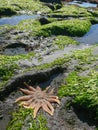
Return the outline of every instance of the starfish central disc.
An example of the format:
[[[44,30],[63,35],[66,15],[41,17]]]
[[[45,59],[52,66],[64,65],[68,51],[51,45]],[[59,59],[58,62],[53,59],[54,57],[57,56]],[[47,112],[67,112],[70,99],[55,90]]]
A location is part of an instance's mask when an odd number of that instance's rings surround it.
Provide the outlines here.
[[[40,92],[36,92],[34,93],[34,97],[36,97],[40,100],[45,98],[46,96],[46,94],[42,91]]]
[[[60,103],[60,102],[58,98],[58,97],[53,95],[53,88],[50,92],[49,90],[50,86],[48,87],[44,90],[43,90],[38,86],[35,88],[31,86],[27,85],[29,84],[23,83],[26,85],[27,89],[20,88],[20,92],[21,90],[25,95],[26,93],[26,96],[22,96],[18,98],[17,98],[15,102],[21,102],[21,106],[22,105],[26,108],[32,108],[34,111],[34,118],[36,117],[37,113],[40,108],[44,108],[42,109],[51,115],[53,115],[54,111],[54,109],[52,105],[50,104],[54,102],[55,103],[61,104]]]

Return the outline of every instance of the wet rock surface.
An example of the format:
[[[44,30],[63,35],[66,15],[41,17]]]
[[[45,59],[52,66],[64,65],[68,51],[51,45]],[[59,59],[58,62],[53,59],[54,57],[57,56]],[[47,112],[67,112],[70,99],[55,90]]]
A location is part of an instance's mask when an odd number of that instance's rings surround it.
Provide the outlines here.
[[[37,56],[39,52],[40,54],[38,55],[46,55],[54,51],[55,50],[57,49],[55,48],[59,49],[54,45],[52,44],[54,39],[56,38],[54,37],[45,38],[41,37],[40,38],[36,37],[29,37],[28,34],[30,33],[18,32],[17,31],[15,32],[12,31],[9,35],[10,36],[6,36],[4,35],[1,39],[0,48],[0,52],[1,54],[10,55],[25,54],[29,52],[31,52],[31,51],[36,53]],[[16,37],[18,36],[20,37],[17,41]]]
[[[74,109],[71,105],[68,109],[66,106],[66,105],[69,101],[70,103],[72,99],[69,97],[65,97],[67,98],[63,98],[62,97],[60,106],[57,106],[54,114],[54,117],[49,117],[48,115],[48,125],[49,129],[54,130],[84,130],[82,129],[89,130],[95,130],[95,126],[89,126],[88,123],[78,118],[77,114],[76,114]],[[85,119],[85,116],[84,117]]]
[[[1,116],[0,121],[0,129],[5,130],[6,130],[6,128],[11,119],[12,111],[14,111],[15,110],[17,106],[16,107],[14,101],[16,97],[14,96],[16,95],[12,94],[4,101],[0,101],[0,118]]]

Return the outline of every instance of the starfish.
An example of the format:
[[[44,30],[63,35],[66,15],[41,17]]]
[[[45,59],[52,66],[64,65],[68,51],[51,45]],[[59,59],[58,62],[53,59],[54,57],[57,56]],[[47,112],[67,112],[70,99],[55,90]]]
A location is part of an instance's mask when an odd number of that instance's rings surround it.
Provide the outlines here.
[[[49,91],[50,86],[49,86],[44,90],[43,90],[38,86],[35,88],[31,86],[30,87],[27,83],[23,83],[26,85],[27,89],[20,88],[20,92],[21,91],[25,94],[27,95],[23,96],[22,96],[18,98],[17,98],[15,102],[18,103],[16,102],[21,102],[21,105],[26,108],[32,108],[34,111],[33,116],[34,114],[34,118],[36,118],[36,116],[40,108],[41,108],[52,116],[54,112],[54,109],[52,105],[50,104],[52,103],[56,103],[60,104],[60,102],[58,98],[58,97],[53,95],[54,89],[52,89]]]

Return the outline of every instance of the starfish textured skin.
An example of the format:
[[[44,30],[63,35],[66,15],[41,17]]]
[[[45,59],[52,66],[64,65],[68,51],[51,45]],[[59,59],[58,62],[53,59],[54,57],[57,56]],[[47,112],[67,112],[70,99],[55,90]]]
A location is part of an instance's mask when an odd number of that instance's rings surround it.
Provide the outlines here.
[[[25,94],[27,95],[23,96],[22,96],[18,98],[17,98],[15,102],[18,103],[16,102],[21,102],[21,105],[26,108],[32,108],[34,111],[33,116],[34,114],[34,118],[36,118],[37,113],[41,107],[42,109],[43,107],[43,110],[50,114],[52,116],[54,112],[54,109],[52,105],[50,104],[52,103],[56,103],[60,104],[60,102],[58,98],[58,97],[53,95],[53,89],[48,92],[48,91],[50,87],[50,86],[48,87],[44,90],[43,90],[38,86],[35,88],[31,86],[30,87],[27,83],[23,83],[26,85],[27,89],[20,88],[20,92],[21,91]]]

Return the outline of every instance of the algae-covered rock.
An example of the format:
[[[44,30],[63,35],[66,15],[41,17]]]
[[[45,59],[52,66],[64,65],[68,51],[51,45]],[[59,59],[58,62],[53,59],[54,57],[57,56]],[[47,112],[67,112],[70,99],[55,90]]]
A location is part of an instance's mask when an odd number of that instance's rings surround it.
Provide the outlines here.
[[[21,31],[26,30],[24,31],[29,31],[29,34],[33,36],[46,36],[44,37],[55,35],[62,35],[77,36],[82,36],[89,31],[89,30],[91,26],[90,20],[84,20],[76,19],[64,20],[60,21],[52,19],[52,20],[49,21],[49,23],[42,25],[41,26],[40,20],[25,20],[20,23],[16,26],[13,27],[15,28],[11,27],[14,29],[18,29],[16,30]]]
[[[91,64],[93,63],[97,64],[98,53],[96,56],[93,55],[92,50],[88,49],[86,50],[80,50],[73,53],[73,59],[78,61],[77,69],[70,72],[66,78],[66,84],[62,84],[59,88],[58,94],[60,97],[69,96],[73,98],[73,103],[72,103],[75,107],[79,109],[86,110],[89,114],[89,118],[93,118],[93,120],[98,121],[98,89],[98,72],[96,71],[96,67],[94,68],[94,65]],[[93,67],[91,67],[92,65]]]
[[[82,36],[89,31],[91,25],[90,21],[86,20],[73,19],[71,20],[59,21],[53,22],[49,24],[42,26],[36,30],[35,35],[38,36],[44,36],[59,35],[63,35],[78,36]]]
[[[19,67],[17,63],[15,62],[21,59],[30,58],[32,56],[34,56],[34,53],[28,53],[30,54],[25,54],[21,55],[13,56],[0,55],[0,81],[1,79],[0,86],[0,90],[2,88],[3,84],[5,84],[9,79],[10,78],[14,75],[15,75],[15,71],[19,69]]]
[[[57,36],[53,43],[54,44],[59,45],[57,46],[61,49],[64,49],[64,47],[70,44],[73,44],[78,45],[79,43],[73,39],[67,36],[63,36],[59,35],[60,36]]]
[[[93,16],[98,17],[98,8],[94,9],[88,9],[88,13],[89,11]]]
[[[51,9],[47,6],[43,5],[42,2],[38,1],[30,0],[26,1],[28,0],[21,0],[23,1],[18,0],[12,1],[14,0],[8,0],[10,1],[5,0],[1,0],[0,7],[0,15],[3,16],[4,14],[9,15],[9,14],[11,11],[11,15],[13,10],[14,12],[13,13],[18,12],[16,13],[21,13],[30,14],[35,13],[39,11],[42,13],[45,12],[43,13],[50,12],[51,12]],[[8,11],[9,13],[7,13]]]
[[[93,72],[88,75],[90,76],[80,76],[76,73],[78,72],[71,72],[67,78],[66,80],[67,84],[68,85],[62,85],[62,86],[59,91],[59,95],[62,96],[66,95],[65,96],[71,95],[69,96],[74,96],[73,103],[77,108],[81,107],[81,109],[85,109],[88,110],[89,116],[89,117],[91,116],[96,120],[98,120],[98,97],[97,84],[98,74],[97,72]]]
[[[62,18],[71,17],[85,17],[92,16],[92,14],[91,13],[87,11],[87,9],[73,5],[66,5],[61,8],[55,11],[50,13],[49,16],[54,17]]]
[[[31,109],[27,109],[27,110],[23,108],[20,108],[18,111],[13,113],[13,117],[6,130],[25,130],[23,129],[28,130],[48,130],[47,125],[46,126],[47,121],[43,115],[42,114],[38,115],[38,118],[36,119],[33,118],[33,113],[32,115],[33,111]]]

